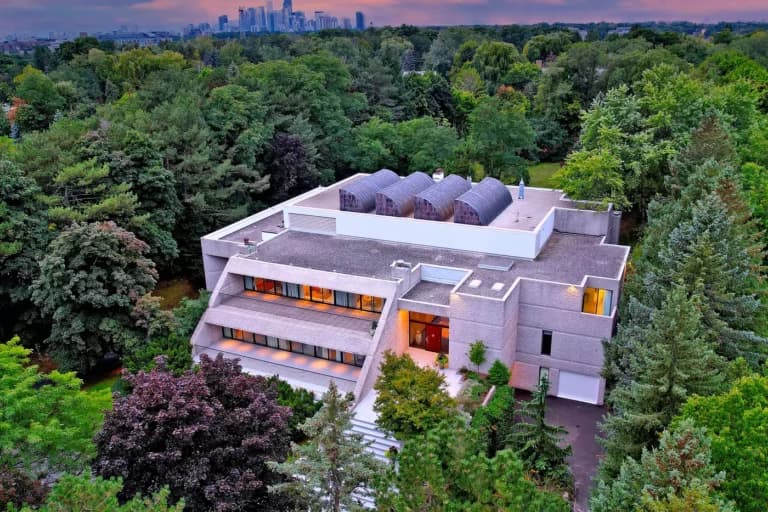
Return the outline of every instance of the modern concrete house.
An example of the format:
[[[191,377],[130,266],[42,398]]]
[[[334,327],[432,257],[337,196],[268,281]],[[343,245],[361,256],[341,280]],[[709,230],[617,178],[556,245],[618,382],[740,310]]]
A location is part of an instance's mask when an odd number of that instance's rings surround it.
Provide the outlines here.
[[[514,387],[533,390],[542,375],[548,375],[552,395],[595,404],[603,404],[605,383],[600,374],[603,362],[602,340],[612,337],[629,249],[617,244],[621,213],[610,208],[597,211],[565,197],[561,191],[526,187],[524,193],[492,179],[473,185],[458,182],[425,183],[423,174],[406,182],[387,170],[369,175],[359,174],[328,187],[316,189],[205,236],[202,245],[207,289],[213,291],[209,306],[192,337],[194,356],[219,354],[240,359],[245,370],[257,374],[277,374],[292,384],[320,392],[332,380],[362,401],[372,389],[384,351],[407,352],[423,364],[433,364],[438,353],[448,354],[448,373],[472,366],[467,357],[469,345],[481,339],[487,347],[487,361],[480,369],[486,372],[496,358],[510,367]]]

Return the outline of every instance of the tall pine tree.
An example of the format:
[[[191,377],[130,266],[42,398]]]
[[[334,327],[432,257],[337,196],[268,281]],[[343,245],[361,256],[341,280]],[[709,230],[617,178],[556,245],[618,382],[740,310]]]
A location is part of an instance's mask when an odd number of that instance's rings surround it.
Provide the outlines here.
[[[350,432],[351,426],[353,397],[349,395],[343,397],[332,380],[328,390],[323,396],[323,407],[311,418],[299,427],[309,438],[305,444],[292,444],[292,456],[289,461],[273,465],[277,470],[293,480],[270,487],[272,492],[286,492],[302,501],[306,507],[301,509],[313,512],[334,512],[364,510],[359,498],[367,493],[376,475],[384,472],[384,465],[367,452],[362,435]]]
[[[711,343],[707,341],[706,327],[702,320],[702,291],[690,295],[684,284],[676,283],[664,299],[660,308],[649,311],[646,318],[631,318],[627,327],[622,326],[616,339],[625,352],[627,365],[625,369],[614,368],[617,385],[610,393],[608,400],[613,409],[602,424],[606,454],[601,470],[603,477],[615,477],[626,456],[638,457],[643,449],[655,445],[659,433],[666,427],[688,397],[693,394],[708,394],[718,391],[722,384],[723,359],[715,353]],[[700,289],[702,285],[700,281],[695,285]]]

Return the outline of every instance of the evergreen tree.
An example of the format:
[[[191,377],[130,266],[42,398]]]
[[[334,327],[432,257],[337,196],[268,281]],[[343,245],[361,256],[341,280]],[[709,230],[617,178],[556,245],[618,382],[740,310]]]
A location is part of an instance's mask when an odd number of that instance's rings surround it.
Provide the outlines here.
[[[526,477],[523,464],[512,450],[502,450],[491,459],[483,453],[484,449],[473,430],[467,428],[462,418],[453,418],[427,433],[408,440],[397,458],[397,464],[392,466],[376,485],[376,504],[379,512],[426,511],[465,512],[563,512],[571,508],[561,497],[540,490]]]
[[[628,327],[621,327],[616,341],[626,352],[626,369],[616,371],[617,384],[607,399],[614,411],[604,419],[602,427],[606,434],[603,441],[606,448],[606,456],[601,467],[602,476],[616,475],[626,456],[639,457],[642,449],[654,446],[658,435],[668,424],[688,397],[693,394],[709,394],[717,391],[722,384],[724,360],[716,355],[707,339],[702,319],[701,293],[691,295],[687,293],[685,285],[677,283],[668,293],[660,309],[649,311],[646,319],[630,318]]]
[[[730,504],[720,501],[712,491],[721,485],[725,476],[723,472],[717,472],[711,461],[711,443],[704,429],[695,427],[693,421],[685,421],[673,430],[666,430],[662,433],[658,447],[652,450],[643,449],[640,461],[628,457],[622,462],[619,474],[610,484],[600,481],[590,501],[590,507],[593,512],[635,511],[671,511],[675,510],[724,512],[734,510]],[[688,504],[691,508],[683,508],[682,504]]]
[[[476,410],[472,419],[472,427],[477,430],[487,448],[488,457],[493,457],[499,451],[507,447],[513,432],[516,427],[514,389],[506,385],[497,389],[493,397],[487,405]]]
[[[562,439],[568,432],[560,426],[549,425],[546,421],[546,397],[549,386],[547,378],[542,378],[530,400],[521,404],[519,413],[523,420],[517,423],[509,439],[511,445],[521,458],[526,468],[534,474],[541,481],[553,480],[562,485],[569,486],[572,482],[572,476],[569,472],[566,460],[572,453],[572,446],[561,447]]]
[[[384,466],[368,452],[362,435],[351,432],[353,396],[342,396],[335,383],[331,381],[329,388],[323,396],[321,409],[299,427],[309,437],[307,442],[300,445],[293,443],[291,460],[272,466],[293,481],[272,486],[270,492],[285,492],[302,501],[302,508],[314,512],[333,512],[363,510],[359,497],[367,493],[376,475],[384,471]]]

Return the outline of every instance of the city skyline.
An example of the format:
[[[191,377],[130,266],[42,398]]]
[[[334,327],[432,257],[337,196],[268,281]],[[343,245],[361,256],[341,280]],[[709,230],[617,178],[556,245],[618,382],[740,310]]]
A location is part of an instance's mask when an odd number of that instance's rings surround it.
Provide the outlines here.
[[[341,19],[348,17],[354,21],[356,11],[366,12],[366,19],[377,26],[406,24],[425,25],[500,24],[550,22],[596,22],[673,21],[686,20],[696,22],[738,21],[761,21],[768,18],[764,0],[742,0],[736,6],[714,0],[637,0],[631,2],[627,0],[465,0],[420,0],[408,2],[401,0],[342,0],[335,2],[324,0],[307,0],[294,7],[308,14],[317,11],[327,11]],[[122,25],[139,26],[142,30],[165,29],[177,30],[186,24],[205,22],[215,26],[220,15],[225,14],[236,20],[239,5],[251,3],[238,0],[3,0],[0,10],[0,34],[93,31],[110,31]]]

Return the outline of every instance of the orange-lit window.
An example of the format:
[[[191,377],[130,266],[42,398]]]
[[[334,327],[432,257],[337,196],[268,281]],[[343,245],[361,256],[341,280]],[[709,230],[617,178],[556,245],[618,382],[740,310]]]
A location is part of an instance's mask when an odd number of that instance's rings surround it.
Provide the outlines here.
[[[603,289],[591,288],[585,288],[582,311],[586,313],[608,316],[611,314],[612,300],[612,291]]]

